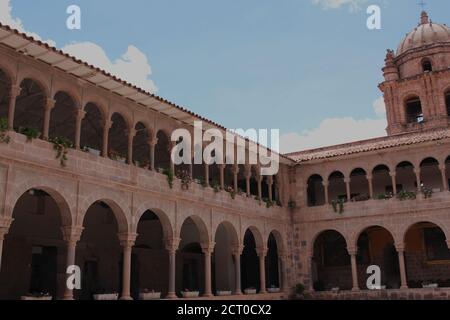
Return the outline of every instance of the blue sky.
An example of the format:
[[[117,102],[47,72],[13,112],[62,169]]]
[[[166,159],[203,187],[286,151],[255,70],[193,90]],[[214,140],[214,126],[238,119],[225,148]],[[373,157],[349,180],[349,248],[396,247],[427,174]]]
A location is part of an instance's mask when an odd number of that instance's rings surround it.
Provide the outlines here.
[[[35,33],[44,39],[51,39],[60,48],[88,57],[93,46],[72,46],[79,44],[95,44],[98,54],[104,54],[111,64],[123,62],[118,73],[139,72],[139,63],[147,64],[148,70],[141,75],[142,85],[157,86],[157,94],[231,128],[279,128],[283,134],[282,149],[288,151],[365,138],[382,134],[385,124],[382,114],[375,112],[373,104],[381,95],[376,86],[382,81],[381,69],[387,48],[396,48],[402,39],[418,22],[421,9],[415,0],[252,0],[240,1],[196,0],[130,0],[126,1],[88,0],[0,0],[12,7],[11,18],[27,31]],[[449,23],[450,2],[443,0],[429,0],[427,8],[434,22]],[[366,26],[366,9],[369,4],[379,4],[382,9],[382,30],[369,31]],[[82,31],[72,31],[65,27],[66,9],[71,4],[79,5],[82,11]],[[123,56],[126,52],[130,58],[140,61],[129,68]],[[354,3],[360,3],[359,9],[354,7]]]

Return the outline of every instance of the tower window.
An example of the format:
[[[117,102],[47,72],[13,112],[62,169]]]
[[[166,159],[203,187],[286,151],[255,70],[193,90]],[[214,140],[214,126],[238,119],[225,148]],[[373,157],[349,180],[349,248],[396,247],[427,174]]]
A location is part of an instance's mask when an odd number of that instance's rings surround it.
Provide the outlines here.
[[[427,58],[422,60],[422,67],[424,72],[432,72],[433,70],[432,63],[430,59]]]
[[[415,97],[408,99],[406,102],[406,112],[407,122],[410,123],[422,123],[424,120],[421,102],[419,97]]]

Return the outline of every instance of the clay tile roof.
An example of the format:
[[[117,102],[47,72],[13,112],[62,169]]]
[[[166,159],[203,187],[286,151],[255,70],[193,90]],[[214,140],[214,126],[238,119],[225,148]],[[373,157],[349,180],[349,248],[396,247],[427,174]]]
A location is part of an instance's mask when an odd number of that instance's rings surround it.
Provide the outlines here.
[[[361,141],[334,146],[322,148],[287,154],[286,155],[299,163],[308,161],[333,158],[336,157],[386,149],[403,146],[414,145],[429,142],[442,140],[450,138],[450,129],[442,129],[440,130],[435,130],[419,133],[412,133],[387,137],[383,137],[379,138]]]

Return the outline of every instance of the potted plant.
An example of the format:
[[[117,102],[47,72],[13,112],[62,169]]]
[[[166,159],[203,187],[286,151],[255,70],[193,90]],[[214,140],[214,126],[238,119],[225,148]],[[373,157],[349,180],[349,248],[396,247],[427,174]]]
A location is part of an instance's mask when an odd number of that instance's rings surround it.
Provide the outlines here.
[[[21,134],[25,135],[27,138],[27,142],[31,142],[33,139],[37,139],[40,135],[41,134],[36,128],[28,127],[19,127],[18,132]]]
[[[199,297],[199,291],[191,291],[187,289],[185,289],[185,290],[181,292],[181,293],[184,299],[185,298],[195,298]]]
[[[435,289],[439,287],[437,283],[433,283],[428,281],[424,281],[422,284],[422,288],[427,289]]]
[[[94,300],[105,301],[111,301],[118,300],[119,296],[119,294],[113,291],[103,290],[102,290],[98,293],[93,295]]]
[[[248,287],[250,288],[246,288],[244,291],[245,294],[248,295],[253,295],[257,293],[257,289],[253,287]]]
[[[216,180],[212,180],[211,185],[211,186],[213,189],[215,193],[221,192],[220,191],[220,185],[218,181]]]
[[[10,138],[7,132],[8,132],[8,119],[4,117],[0,119],[0,142],[3,143],[7,143],[7,145],[10,141]]]
[[[230,291],[222,290],[218,290],[216,293],[217,296],[231,296],[232,294],[232,292]]]
[[[267,287],[267,292],[270,293],[278,293],[280,292],[280,288],[272,285],[272,287],[271,285],[268,289]]]
[[[141,293],[140,291],[139,298],[141,300],[156,300],[161,298],[161,292],[157,292],[153,290],[144,289]]]
[[[417,196],[415,192],[408,191],[404,190],[402,190],[397,194],[397,198],[401,201],[410,200],[415,200]]]
[[[298,283],[294,288],[294,296],[299,299],[303,299],[304,298],[304,294],[306,290],[305,286],[301,283]]]
[[[234,200],[236,196],[236,192],[233,187],[229,186],[225,189],[227,190],[225,191],[229,193],[231,198]]]
[[[432,197],[433,193],[433,189],[423,186],[421,187],[421,191],[424,197],[424,199],[428,199]]]
[[[184,190],[188,190],[192,181],[190,173],[186,170],[180,170],[177,175],[177,178],[181,180],[181,188]]]
[[[164,175],[166,175],[168,184],[169,184],[170,189],[174,188],[173,187],[174,177],[174,173],[173,171],[169,169],[165,169],[163,172]]]
[[[36,293],[32,293],[21,297],[21,300],[38,301],[49,301],[53,299],[53,298],[49,293],[43,292],[40,292]]]
[[[344,206],[345,200],[341,198],[334,200],[332,200],[332,206],[335,213],[337,213],[342,214],[344,211]]]

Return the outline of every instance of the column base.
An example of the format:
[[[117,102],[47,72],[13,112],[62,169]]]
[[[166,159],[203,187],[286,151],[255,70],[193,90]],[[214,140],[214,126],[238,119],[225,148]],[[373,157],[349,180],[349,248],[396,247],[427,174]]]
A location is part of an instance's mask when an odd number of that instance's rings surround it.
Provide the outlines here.
[[[232,294],[238,296],[243,295],[242,291],[237,291]]]
[[[75,301],[74,297],[72,296],[65,296],[61,299],[64,301]]]
[[[123,296],[118,300],[126,301],[130,301],[135,300],[130,296]]]
[[[215,296],[211,293],[206,293],[202,295],[202,297],[209,298]]]
[[[358,287],[354,287],[353,289],[352,287],[352,292],[356,292],[360,291],[360,288]]]
[[[173,299],[178,299],[178,297],[175,292],[169,292],[165,298],[166,299],[175,300]]]
[[[410,288],[407,286],[401,286],[400,289],[402,290],[406,290]]]
[[[261,294],[267,294],[267,291],[266,290],[262,290],[258,293]]]

